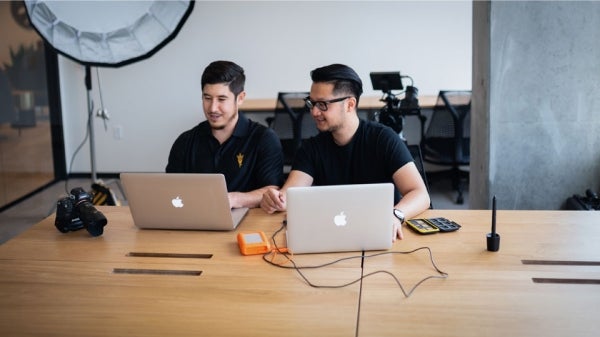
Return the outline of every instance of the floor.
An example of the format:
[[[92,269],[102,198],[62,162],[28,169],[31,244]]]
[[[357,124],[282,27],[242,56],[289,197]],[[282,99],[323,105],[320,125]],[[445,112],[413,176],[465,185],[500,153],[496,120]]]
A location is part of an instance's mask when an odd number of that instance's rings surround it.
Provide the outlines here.
[[[55,217],[55,206],[57,201],[67,195],[67,191],[75,187],[81,187],[87,190],[91,189],[91,179],[69,179],[71,180],[56,183],[42,191],[16,205],[0,213],[0,244],[5,242],[18,235],[29,228],[29,227],[47,217]],[[468,209],[468,193],[465,192],[465,203],[461,205],[455,204],[456,192],[452,191],[450,187],[450,183],[440,181],[430,185],[430,191],[433,207],[436,209]],[[103,181],[115,194],[118,200],[123,201],[123,195],[117,181]]]

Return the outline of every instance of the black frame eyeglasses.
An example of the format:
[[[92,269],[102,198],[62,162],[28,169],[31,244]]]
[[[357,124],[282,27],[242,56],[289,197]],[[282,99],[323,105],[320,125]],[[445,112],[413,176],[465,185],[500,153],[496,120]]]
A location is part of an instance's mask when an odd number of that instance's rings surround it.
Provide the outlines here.
[[[329,100],[325,101],[312,101],[308,95],[304,100],[306,105],[308,109],[312,110],[313,107],[317,107],[320,111],[327,111],[328,109],[328,104],[342,101],[352,97],[353,96],[347,96],[339,98]]]

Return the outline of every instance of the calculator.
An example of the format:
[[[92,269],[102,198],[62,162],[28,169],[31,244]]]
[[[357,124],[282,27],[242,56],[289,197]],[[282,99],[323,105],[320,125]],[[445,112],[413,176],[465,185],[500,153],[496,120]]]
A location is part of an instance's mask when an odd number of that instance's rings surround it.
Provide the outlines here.
[[[425,219],[434,226],[438,228],[441,232],[449,232],[458,230],[461,226],[455,222],[442,217],[437,217],[439,218],[433,218]]]
[[[418,219],[410,219],[406,221],[407,225],[418,233],[421,234],[431,234],[439,232],[449,232],[458,230],[461,226],[455,222],[442,217],[436,217],[438,218]]]
[[[422,234],[431,234],[441,231],[436,227],[430,223],[425,219],[410,219],[406,221],[406,223],[409,227],[417,232],[417,233]]]

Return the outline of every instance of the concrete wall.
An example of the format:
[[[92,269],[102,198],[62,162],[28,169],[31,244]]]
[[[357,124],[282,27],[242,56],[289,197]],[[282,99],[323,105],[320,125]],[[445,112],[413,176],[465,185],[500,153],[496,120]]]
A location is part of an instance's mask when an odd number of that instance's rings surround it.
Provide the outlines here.
[[[499,209],[560,209],[567,197],[575,193],[581,194],[589,187],[599,190],[600,181],[600,74],[600,2],[532,2],[492,1],[492,3],[474,3],[474,54],[478,59],[474,61],[474,114],[472,130],[480,130],[472,142],[470,204],[472,208],[488,208],[491,195],[497,195]]]

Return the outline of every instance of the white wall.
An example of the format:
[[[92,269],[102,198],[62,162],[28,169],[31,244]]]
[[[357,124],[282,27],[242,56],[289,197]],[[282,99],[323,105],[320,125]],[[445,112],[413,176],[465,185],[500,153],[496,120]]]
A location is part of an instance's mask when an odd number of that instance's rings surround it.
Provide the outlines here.
[[[152,57],[146,60],[119,68],[93,68],[93,99],[96,109],[100,107],[96,70],[100,75],[103,102],[111,117],[105,128],[102,120],[95,118],[96,169],[100,173],[115,173],[127,171],[164,171],[172,142],[182,132],[204,119],[201,104],[200,76],[207,64],[218,59],[232,60],[245,68],[247,78],[246,89],[248,98],[275,97],[278,91],[293,90],[308,90],[310,86],[309,72],[316,67],[332,63],[344,63],[354,68],[363,79],[366,95],[380,95],[371,89],[369,71],[399,71],[412,77],[421,95],[437,94],[440,89],[471,89],[471,1],[335,1],[331,2],[299,1],[266,2],[260,1],[198,1],[190,17],[177,37]],[[84,83],[84,67],[62,56],[60,60],[61,89],[67,163],[86,135],[86,93]],[[91,172],[89,147],[86,143],[77,156],[70,173],[87,173]],[[115,132],[122,129],[122,139],[116,139]]]

